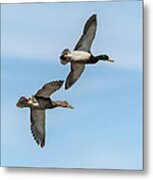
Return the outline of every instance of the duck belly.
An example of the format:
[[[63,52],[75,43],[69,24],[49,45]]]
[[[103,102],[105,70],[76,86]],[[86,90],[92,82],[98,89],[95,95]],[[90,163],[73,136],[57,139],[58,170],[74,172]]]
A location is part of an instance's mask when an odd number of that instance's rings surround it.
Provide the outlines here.
[[[85,62],[90,59],[91,55],[90,53],[83,51],[72,51],[71,56],[72,54],[71,60],[74,61],[79,61],[83,62],[84,61]]]

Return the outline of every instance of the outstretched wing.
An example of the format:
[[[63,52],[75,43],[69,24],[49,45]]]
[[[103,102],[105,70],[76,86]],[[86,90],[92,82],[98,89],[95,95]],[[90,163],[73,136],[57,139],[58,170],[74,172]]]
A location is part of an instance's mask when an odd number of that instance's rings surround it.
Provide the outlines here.
[[[69,88],[75,83],[82,73],[85,67],[85,65],[80,63],[72,62],[71,63],[71,72],[68,74],[65,85],[65,89],[68,89]]]
[[[93,41],[95,37],[97,24],[96,14],[93,14],[87,21],[84,27],[83,33],[77,44],[78,45],[76,45],[74,50],[81,50],[89,52]]]
[[[40,89],[39,89],[35,95],[36,96],[43,97],[47,98],[56,91],[62,86],[64,81],[60,81],[62,80],[58,81],[53,81],[46,84]]]
[[[31,113],[30,111],[31,117],[31,131],[35,140],[39,146],[40,145],[42,147],[46,146],[45,145],[45,133],[46,135],[45,130],[45,110],[31,109]]]

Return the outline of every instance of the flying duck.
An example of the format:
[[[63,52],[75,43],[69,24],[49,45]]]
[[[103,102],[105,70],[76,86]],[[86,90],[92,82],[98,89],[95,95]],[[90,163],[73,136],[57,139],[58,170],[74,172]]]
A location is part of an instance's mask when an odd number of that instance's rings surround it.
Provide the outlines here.
[[[46,109],[50,109],[58,107],[68,108],[73,109],[73,108],[68,102],[64,101],[54,101],[49,98],[51,94],[52,94],[56,91],[62,86],[64,81],[53,81],[46,84],[40,89],[38,90],[34,96],[27,98],[23,96],[21,97],[17,103],[17,107],[21,108],[25,108],[26,107],[30,108],[31,127],[31,131],[35,140],[40,147],[44,147],[45,145],[45,136],[46,132],[45,127],[45,111]]]
[[[94,64],[101,60],[105,61],[114,62],[108,55],[104,54],[103,54],[96,56],[93,55],[90,50],[92,43],[95,37],[96,32],[97,24],[96,14],[93,14],[87,21],[84,27],[83,33],[81,37],[76,45],[73,52],[68,49],[64,49],[60,57],[60,60],[61,64],[65,65],[66,64],[69,62],[71,63],[71,70],[67,77],[65,85],[65,89],[67,89],[71,87],[78,79],[82,73],[85,67],[85,64]]]

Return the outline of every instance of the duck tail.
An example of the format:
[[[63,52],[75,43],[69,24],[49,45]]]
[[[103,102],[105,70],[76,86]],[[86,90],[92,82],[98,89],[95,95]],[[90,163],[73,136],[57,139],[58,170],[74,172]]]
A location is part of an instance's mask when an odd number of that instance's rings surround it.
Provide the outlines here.
[[[65,65],[69,62],[67,60],[60,59],[61,64]]]

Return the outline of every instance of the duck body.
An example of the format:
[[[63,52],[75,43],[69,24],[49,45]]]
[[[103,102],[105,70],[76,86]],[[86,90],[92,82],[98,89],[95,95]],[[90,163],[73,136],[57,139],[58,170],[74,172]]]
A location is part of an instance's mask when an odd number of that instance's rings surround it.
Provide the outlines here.
[[[37,101],[39,105],[40,106],[34,107],[32,108],[41,109],[51,109],[55,107],[54,103],[53,102],[50,98],[46,98],[37,96],[34,96],[34,97]]]
[[[84,63],[84,64],[90,59],[91,55],[89,52],[81,51],[82,50],[77,50],[75,51],[71,51],[73,52],[68,51],[70,52],[66,54],[62,54],[60,57],[61,64],[65,64],[64,65],[68,63],[68,62],[72,63],[70,62],[75,62]]]
[[[72,63],[70,62],[75,62],[85,64],[93,64],[98,62],[99,61],[98,58],[95,57],[89,52],[78,50],[74,51],[72,51],[72,52],[66,55],[61,55],[60,58],[62,64],[67,64],[68,62]]]
[[[73,51],[69,54],[68,55],[71,59],[71,61],[82,62],[83,63],[84,62],[85,63],[90,59],[91,55],[89,52],[82,51],[80,50],[75,50],[77,51]]]
[[[51,98],[41,97],[42,96],[38,97],[40,96],[34,96],[34,97],[38,103],[40,105],[36,106],[33,106],[32,104],[31,108],[35,109],[39,109],[43,110],[52,109],[59,107],[63,107],[73,109],[73,107],[69,105],[66,101],[59,101],[61,100],[55,101],[51,100]]]

